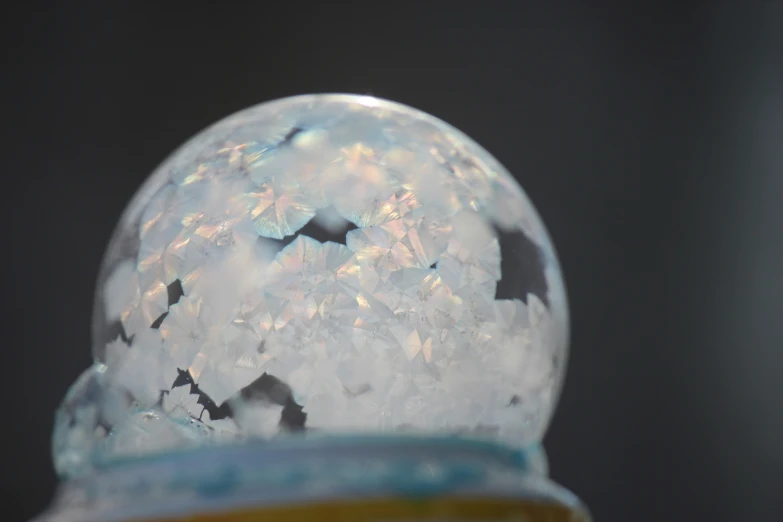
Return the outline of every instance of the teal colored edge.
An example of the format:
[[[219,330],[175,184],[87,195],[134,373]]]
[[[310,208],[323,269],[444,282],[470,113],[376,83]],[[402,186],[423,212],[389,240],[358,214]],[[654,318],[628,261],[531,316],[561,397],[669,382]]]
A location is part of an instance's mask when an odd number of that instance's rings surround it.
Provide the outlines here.
[[[120,458],[97,463],[90,473],[64,482],[61,487],[78,494],[90,505],[94,499],[112,499],[111,513],[98,510],[90,520],[117,521],[164,515],[177,516],[196,513],[327,500],[336,501],[364,498],[406,498],[416,501],[434,497],[470,494],[499,498],[526,498],[572,506],[580,505],[579,500],[566,490],[549,480],[540,462],[544,451],[539,444],[518,449],[492,440],[449,435],[393,434],[322,434],[308,433],[269,440],[248,440],[231,444],[202,446],[136,457]],[[380,467],[364,467],[365,463],[381,463]]]
[[[99,460],[93,463],[95,471],[109,471],[167,461],[172,463],[193,458],[203,459],[212,456],[226,455],[251,454],[255,457],[267,456],[274,458],[273,454],[281,452],[296,453],[303,451],[326,452],[330,450],[343,449],[373,450],[392,449],[400,450],[407,449],[421,451],[428,449],[433,450],[433,456],[439,455],[444,457],[453,452],[465,453],[490,459],[494,462],[523,472],[529,470],[531,462],[530,455],[543,450],[539,443],[523,448],[516,448],[490,440],[447,435],[411,435],[403,434],[361,435],[349,434],[345,435],[292,435],[281,439],[265,440],[247,440],[240,443],[214,444],[131,457],[116,457],[109,460]]]

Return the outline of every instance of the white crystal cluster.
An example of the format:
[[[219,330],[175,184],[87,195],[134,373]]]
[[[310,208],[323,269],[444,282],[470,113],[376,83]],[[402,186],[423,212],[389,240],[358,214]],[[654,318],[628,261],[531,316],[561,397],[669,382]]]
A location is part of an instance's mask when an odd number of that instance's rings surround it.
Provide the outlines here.
[[[348,96],[310,96],[266,104],[232,116],[196,137],[160,167],[128,208],[109,252],[97,302],[98,330],[119,321],[125,336],[96,347],[105,387],[123,391],[127,399],[104,435],[111,452],[136,453],[209,437],[245,435],[272,436],[280,432],[282,402],[242,400],[241,391],[266,373],[285,383],[306,416],[306,428],[330,431],[375,431],[408,428],[432,431],[483,431],[518,445],[541,437],[555,400],[565,347],[565,305],[554,253],[532,207],[512,178],[489,154],[456,130],[421,112],[372,98]],[[512,299],[496,299],[497,288],[515,275],[501,273],[502,253],[496,231],[522,231],[541,249],[548,295],[521,294]],[[185,371],[194,385],[216,405],[232,404],[232,415],[213,419],[190,385],[172,386]],[[321,242],[300,231],[307,224],[344,240]],[[182,295],[170,304],[171,285],[181,285]],[[95,414],[82,435],[95,437]]]

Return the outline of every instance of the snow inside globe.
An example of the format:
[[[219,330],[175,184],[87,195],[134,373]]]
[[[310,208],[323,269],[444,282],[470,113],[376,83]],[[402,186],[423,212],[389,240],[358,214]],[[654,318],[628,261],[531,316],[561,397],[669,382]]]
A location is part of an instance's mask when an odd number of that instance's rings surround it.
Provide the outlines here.
[[[308,95],[273,101],[236,113],[195,136],[157,168],[130,202],[109,245],[98,281],[93,318],[93,364],[72,386],[57,413],[53,444],[55,467],[64,479],[85,474],[97,463],[207,445],[325,433],[422,433],[484,438],[513,447],[534,445],[542,438],[554,408],[566,362],[568,338],[567,304],[556,255],[542,222],[521,187],[498,161],[466,135],[432,116],[406,106],[368,96]]]

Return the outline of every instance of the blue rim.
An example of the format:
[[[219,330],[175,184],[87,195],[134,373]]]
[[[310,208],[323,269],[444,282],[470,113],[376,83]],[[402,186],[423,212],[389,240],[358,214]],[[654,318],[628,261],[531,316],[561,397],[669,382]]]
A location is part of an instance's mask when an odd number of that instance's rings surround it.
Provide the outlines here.
[[[383,434],[309,434],[266,441],[254,440],[238,444],[208,446],[103,462],[86,475],[66,482],[62,485],[63,498],[79,498],[75,505],[67,502],[53,508],[73,512],[79,521],[118,521],[166,515],[177,515],[251,507],[370,498],[404,498],[416,500],[446,496],[476,495],[489,498],[525,498],[579,506],[578,499],[548,479],[535,462],[542,447],[513,448],[491,440],[441,435]],[[105,500],[111,508],[100,508]]]
[[[134,457],[120,457],[94,462],[94,469],[98,472],[108,472],[153,464],[175,465],[191,463],[197,461],[204,465],[206,461],[223,461],[236,459],[246,464],[248,458],[256,463],[270,463],[293,458],[301,459],[303,454],[310,455],[350,451],[350,456],[377,455],[379,451],[388,456],[401,455],[445,459],[461,455],[468,455],[523,472],[530,470],[531,454],[540,451],[540,445],[532,445],[525,448],[515,448],[490,440],[447,435],[433,435],[383,434],[311,435],[294,435],[272,440],[249,440],[239,443],[220,445],[208,445]]]

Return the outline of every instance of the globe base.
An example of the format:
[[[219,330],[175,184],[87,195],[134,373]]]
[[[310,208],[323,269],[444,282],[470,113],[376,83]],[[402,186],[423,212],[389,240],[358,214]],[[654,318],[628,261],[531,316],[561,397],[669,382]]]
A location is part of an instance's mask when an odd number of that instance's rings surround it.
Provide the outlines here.
[[[50,511],[35,522],[120,522],[141,521],[170,522],[193,521],[205,522],[298,521],[335,520],[344,521],[505,520],[590,521],[588,511],[574,495],[547,478],[541,448],[516,449],[486,440],[446,436],[393,435],[306,435],[267,441],[248,441],[241,444],[207,447],[107,463],[85,476],[64,482]]]

